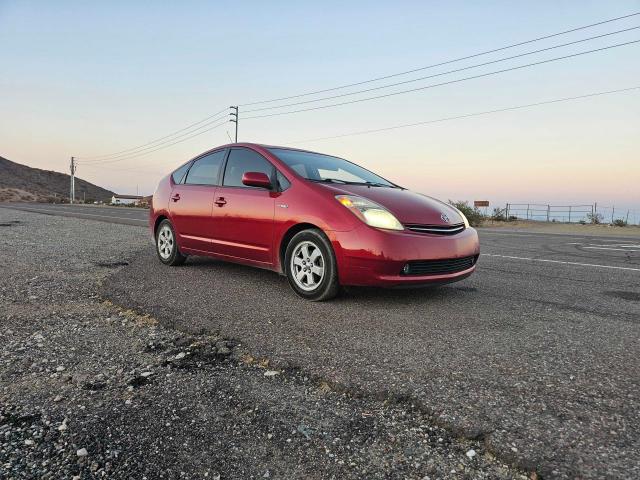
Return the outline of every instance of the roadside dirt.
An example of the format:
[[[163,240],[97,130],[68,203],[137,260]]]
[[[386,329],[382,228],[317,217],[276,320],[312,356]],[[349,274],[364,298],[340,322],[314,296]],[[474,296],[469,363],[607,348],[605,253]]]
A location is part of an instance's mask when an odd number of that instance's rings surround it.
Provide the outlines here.
[[[627,236],[640,237],[640,226],[634,225],[630,225],[623,227],[614,226],[603,224],[598,225],[588,224],[549,222],[538,222],[518,220],[511,222],[503,222],[487,221],[478,229],[498,229],[506,231],[540,233],[556,233],[576,235],[622,237]]]
[[[0,223],[11,225],[2,232],[0,292],[0,478],[14,479],[155,478],[372,478],[492,478],[529,478],[493,457],[481,440],[465,440],[434,424],[431,418],[411,403],[392,402],[334,391],[329,384],[306,376],[304,372],[273,370],[267,359],[238,354],[242,347],[236,339],[200,334],[188,334],[159,326],[154,318],[102,300],[97,293],[100,284],[110,281],[110,273],[122,268],[135,252],[148,246],[139,228],[0,209]]]

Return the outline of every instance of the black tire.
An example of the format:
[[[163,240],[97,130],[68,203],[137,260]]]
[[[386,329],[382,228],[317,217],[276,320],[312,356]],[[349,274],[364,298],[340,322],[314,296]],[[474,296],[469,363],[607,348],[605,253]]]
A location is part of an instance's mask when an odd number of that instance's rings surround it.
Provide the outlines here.
[[[187,257],[180,252],[178,246],[177,239],[174,228],[168,219],[164,219],[158,226],[156,230],[155,240],[156,252],[159,259],[163,264],[171,266],[178,266],[184,264]]]
[[[324,301],[335,297],[339,292],[340,286],[338,280],[338,275],[335,255],[330,242],[323,232],[317,229],[307,229],[296,234],[287,245],[285,257],[285,272],[291,287],[302,298],[313,301]],[[310,261],[308,260],[316,254],[314,248],[318,249],[321,255],[317,255]],[[310,258],[304,258],[304,251],[311,252]],[[292,261],[295,253],[297,260],[296,266]],[[322,275],[315,273],[322,268]],[[299,274],[303,279],[296,280]],[[304,265],[298,264],[303,261]]]

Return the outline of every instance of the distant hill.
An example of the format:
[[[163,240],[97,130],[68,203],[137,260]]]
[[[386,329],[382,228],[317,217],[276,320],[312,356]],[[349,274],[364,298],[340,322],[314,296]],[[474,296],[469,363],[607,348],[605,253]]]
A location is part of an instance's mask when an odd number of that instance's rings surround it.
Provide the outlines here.
[[[69,201],[70,175],[62,173],[25,166],[0,157],[0,202],[15,201],[32,201],[36,202],[51,201],[56,197],[59,201],[63,199]],[[75,182],[75,194],[77,200],[96,201],[109,201],[114,193],[76,177]]]

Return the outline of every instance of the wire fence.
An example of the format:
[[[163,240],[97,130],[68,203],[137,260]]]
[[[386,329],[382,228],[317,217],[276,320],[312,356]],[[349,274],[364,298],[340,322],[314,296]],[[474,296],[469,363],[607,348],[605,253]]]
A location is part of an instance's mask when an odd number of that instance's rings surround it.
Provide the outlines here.
[[[607,224],[622,223],[633,225],[640,225],[640,211],[612,206],[605,206],[597,204],[569,205],[559,205],[528,203],[506,203],[505,208],[494,208],[493,216],[513,220],[519,219],[524,220],[573,223],[603,223]]]

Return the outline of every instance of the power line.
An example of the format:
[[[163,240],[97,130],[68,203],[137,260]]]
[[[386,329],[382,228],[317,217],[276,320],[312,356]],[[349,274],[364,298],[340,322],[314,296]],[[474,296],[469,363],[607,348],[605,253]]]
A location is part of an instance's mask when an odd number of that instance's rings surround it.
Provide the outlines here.
[[[380,132],[403,128],[439,123],[454,120],[486,115],[546,105],[605,95],[632,91],[640,89],[640,85],[627,88],[587,94],[578,96],[568,97],[546,101],[497,109],[465,114],[426,121],[412,123],[359,131],[349,133],[290,142],[292,144],[306,143],[367,134]]]
[[[550,100],[521,105],[502,108],[464,114],[431,120],[365,130],[329,136],[286,142],[289,144],[301,144],[334,139],[382,132],[405,128],[441,123],[454,120],[484,116],[492,114],[518,110],[553,104],[566,102],[595,97],[620,93],[624,93],[636,90],[640,90],[640,85],[628,88],[612,90]],[[147,170],[143,170],[127,168],[120,168],[116,171],[128,171],[146,173],[151,173]],[[102,167],[90,164],[89,168],[102,168]]]
[[[630,14],[586,25],[544,36],[486,51],[450,60],[413,69],[388,75],[348,84],[344,84],[339,86],[300,94],[241,104],[239,106],[248,106],[298,98],[337,90],[361,85],[408,74],[457,62],[513,48],[524,45],[559,36],[589,28],[640,15],[640,11]]]
[[[148,151],[136,154],[131,156],[115,159],[107,160],[89,165],[93,166],[97,164],[103,164],[114,163],[135,158],[147,155],[156,151],[161,150],[185,141],[220,127],[221,126],[228,124],[228,121],[224,121],[212,127],[202,131],[189,136],[181,140],[176,141],[167,145]]]
[[[79,157],[85,165],[104,163],[113,163],[143,156],[185,141],[222,126],[225,122],[197,133],[197,131],[219,120],[218,116],[229,109],[225,108],[199,121],[150,142],[113,153],[87,157]],[[640,15],[640,11],[630,14],[544,36],[459,58],[393,74],[367,80],[302,94],[243,104],[239,106],[261,104],[302,97],[346,88],[395,77],[496,52],[589,28]],[[639,42],[640,40],[636,40],[570,55],[455,80],[387,94],[344,102],[290,111],[245,117],[245,119],[250,119],[284,115],[356,103],[398,95],[496,74],[551,62]],[[618,31],[518,55],[506,58],[431,76],[400,82],[393,84],[335,96],[286,105],[250,110],[251,111],[279,108],[352,95],[413,82],[493,63],[552,49],[639,28],[635,27]],[[179,141],[174,140],[187,136]],[[181,135],[176,135],[182,132],[186,132]],[[84,160],[89,160],[86,164]]]
[[[310,100],[268,107],[263,107],[254,109],[246,110],[245,113],[269,110],[294,106],[350,96],[393,87],[416,82],[436,77],[493,64],[498,63],[555,49],[613,35],[638,29],[640,26],[634,26],[634,27],[607,33],[574,41],[562,44],[556,45],[503,58],[468,66],[431,75],[366,89]]]
[[[80,157],[76,157],[84,160],[95,159],[117,155],[124,153],[131,152],[134,150],[137,150],[143,147],[149,146],[167,138],[171,137],[178,133],[182,132],[202,123],[214,118],[215,117],[228,110],[228,107],[211,115],[204,119],[194,123],[188,126],[173,132],[150,142],[117,152],[113,152],[113,153],[94,156]]]
[[[513,71],[534,66],[593,53],[636,43],[640,42],[639,40],[632,41],[621,43],[568,55],[508,68],[472,76],[424,86],[381,95],[331,104],[282,112],[260,115],[244,117],[245,120],[292,114],[352,104],[400,95],[413,92],[461,82],[474,79],[481,78],[506,72]]]
[[[173,137],[145,148],[140,148],[129,153],[125,153],[118,155],[99,160],[92,160],[85,163],[84,161],[81,163],[88,164],[97,164],[105,162],[107,160],[113,160],[117,158],[128,157],[133,154],[140,153],[146,150],[152,149],[159,146],[163,145],[196,132],[201,129],[210,125],[227,117],[226,115],[222,115],[224,116],[218,117],[211,121],[206,123],[195,129],[186,132],[180,135],[174,136]],[[208,129],[203,131],[209,131]]]
[[[160,174],[161,172],[154,171],[150,170],[143,170],[136,168],[113,168],[108,166],[92,165],[84,165],[84,169],[85,168],[93,170],[97,169],[98,170],[105,170],[107,169],[112,172],[125,172],[146,173],[144,174],[155,173]]]

